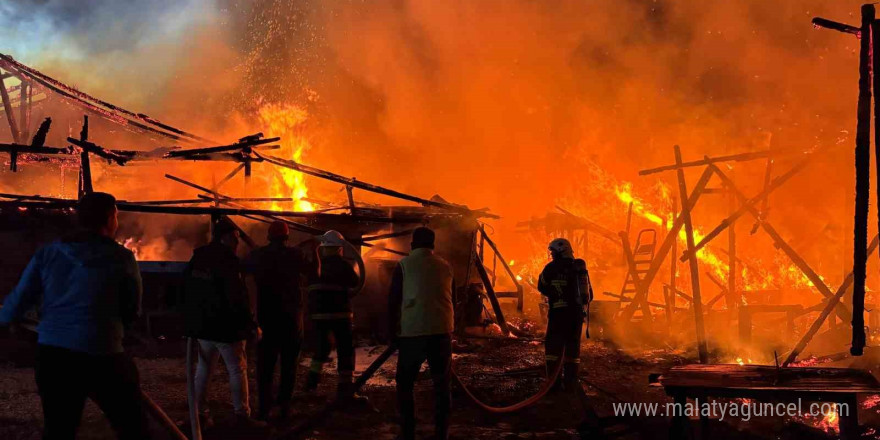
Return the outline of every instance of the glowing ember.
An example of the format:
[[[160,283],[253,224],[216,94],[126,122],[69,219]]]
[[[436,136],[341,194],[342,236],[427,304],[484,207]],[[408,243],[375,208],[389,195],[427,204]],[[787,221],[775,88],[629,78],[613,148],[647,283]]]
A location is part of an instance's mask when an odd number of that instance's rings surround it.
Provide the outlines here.
[[[281,150],[272,153],[297,162],[301,161],[303,153],[310,148],[309,142],[301,133],[302,126],[308,118],[308,113],[302,108],[288,104],[265,104],[259,110],[260,123],[266,127],[265,131],[272,136],[281,136]],[[274,197],[290,197],[294,199],[294,209],[300,211],[313,211],[315,206],[304,200],[308,195],[308,190],[305,180],[305,176],[300,172],[284,168],[276,168],[279,174],[270,181],[270,188]],[[272,203],[272,209],[280,210],[284,209],[282,203]]]

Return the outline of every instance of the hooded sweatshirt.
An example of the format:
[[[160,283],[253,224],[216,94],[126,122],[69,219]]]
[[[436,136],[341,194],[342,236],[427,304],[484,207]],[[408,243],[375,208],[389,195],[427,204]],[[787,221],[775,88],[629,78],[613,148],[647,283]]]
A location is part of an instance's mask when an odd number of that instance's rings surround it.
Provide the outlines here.
[[[38,250],[27,266],[18,284],[5,301],[0,313],[0,323],[9,323],[18,319],[28,310],[39,302],[38,343],[90,354],[109,354],[123,352],[122,343],[124,328],[136,318],[140,311],[142,288],[140,273],[133,253],[109,238],[90,232],[81,232],[48,245]]]

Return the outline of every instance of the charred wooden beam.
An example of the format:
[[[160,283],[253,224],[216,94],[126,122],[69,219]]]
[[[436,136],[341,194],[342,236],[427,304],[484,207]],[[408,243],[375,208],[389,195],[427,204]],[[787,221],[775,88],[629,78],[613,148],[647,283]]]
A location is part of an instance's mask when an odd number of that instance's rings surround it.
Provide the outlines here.
[[[22,143],[22,140],[19,138],[20,134],[19,128],[14,116],[10,99],[8,92],[5,86],[4,80],[0,79],[0,98],[2,98],[2,102],[7,121],[9,125],[12,136],[15,143]]]
[[[838,31],[855,35],[860,38],[863,32],[861,28],[837,22],[819,17],[812,18],[812,23],[814,26]]]
[[[504,336],[508,336],[510,333],[508,326],[490,278],[482,260],[481,256],[477,254],[474,259],[475,266],[483,284],[486,292],[486,295],[489,299],[495,315],[497,324],[499,325]]]
[[[595,222],[580,216],[578,216],[563,208],[557,205],[556,204],[556,209],[563,213],[576,219],[585,225],[585,229],[599,234],[615,243],[619,244],[619,238],[617,234]]]
[[[754,160],[768,157],[774,154],[783,154],[778,151],[767,150],[767,151],[752,152],[739,154],[706,158],[699,160],[668,165],[639,171],[639,175],[648,175],[666,171],[677,170],[683,168],[702,166],[714,163],[733,161],[737,162]]]
[[[708,351],[705,336],[705,332],[700,287],[700,282],[698,262],[696,258],[696,254],[692,252],[689,262],[693,300],[692,304],[694,308],[697,343],[700,363],[708,363]],[[683,205],[680,216],[683,220],[686,233],[686,242],[688,250],[692,250],[695,244],[693,226],[691,220],[691,206]],[[683,200],[688,200],[687,186],[684,174],[684,168],[680,166],[682,163],[680,147],[674,145],[675,161],[678,166],[677,172],[679,191],[679,197]]]
[[[272,148],[272,145],[266,145],[279,141],[281,137],[275,137],[264,139],[250,139],[226,145],[217,146],[183,150],[176,150],[167,152],[164,157],[171,158],[182,158],[188,156],[227,152],[239,150],[248,150],[257,146],[266,146],[263,148]],[[277,145],[273,147],[281,147]]]
[[[87,152],[95,154],[98,156],[123,166],[132,158],[130,157],[124,156],[86,140],[84,140],[68,137],[68,142],[81,148]]]
[[[649,322],[653,321],[653,317],[650,311],[648,301],[649,287],[639,275],[636,266],[628,235],[624,230],[619,234],[621,241],[624,255],[627,265],[629,275],[632,279],[636,289],[636,291],[631,303],[622,311],[620,319],[626,322],[630,321],[638,308],[641,308],[645,319]]]
[[[229,173],[225,176],[220,181],[213,185],[213,190],[217,190],[223,185],[233,178],[236,174],[246,167],[247,163],[242,163],[237,166]]]
[[[78,198],[81,199],[86,194],[93,192],[93,187],[90,164],[89,152],[87,149],[83,149],[80,154],[80,166],[78,194]],[[89,129],[89,120],[87,115],[84,115],[83,124],[80,134],[80,142],[87,142]]]
[[[464,206],[443,202],[426,199],[364,182],[353,178],[349,178],[290,160],[283,159],[267,155],[263,155],[255,151],[254,154],[259,158],[269,163],[320,178],[367,191],[417,203],[425,206],[442,208],[465,214],[477,215],[482,217],[495,218],[499,218],[498,216],[480,211],[472,210]]]

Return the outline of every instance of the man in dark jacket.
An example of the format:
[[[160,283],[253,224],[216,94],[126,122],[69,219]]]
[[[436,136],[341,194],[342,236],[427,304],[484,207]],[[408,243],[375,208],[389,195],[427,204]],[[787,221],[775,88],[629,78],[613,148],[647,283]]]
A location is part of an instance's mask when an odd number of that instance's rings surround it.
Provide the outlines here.
[[[359,283],[359,278],[350,263],[343,258],[343,250],[346,244],[342,235],[336,231],[329,231],[321,237],[321,243],[318,249],[319,255],[319,266],[310,275],[308,290],[309,294],[309,313],[315,327],[314,331],[316,338],[316,352],[311,364],[307,379],[307,390],[314,391],[317,387],[323,365],[327,360],[331,349],[330,336],[333,335],[336,343],[338,376],[337,399],[350,399],[353,395],[353,374],[355,363],[355,357],[353,341],[353,313],[351,305],[351,297],[356,293],[355,288]]]
[[[435,439],[447,440],[451,399],[450,386],[452,350],[451,335],[454,329],[453,286],[453,275],[449,264],[442,258],[434,254],[435,234],[430,228],[421,227],[414,230],[411,244],[412,252],[400,261],[393,275],[389,298],[390,334],[396,338],[399,349],[396,379],[402,429],[401,440],[414,440],[416,423],[415,414],[414,386],[423,362],[428,361],[435,392]]]
[[[254,277],[257,287],[257,319],[264,334],[258,345],[257,358],[259,405],[259,418],[263,420],[267,419],[272,405],[272,390],[273,378],[276,362],[280,356],[280,386],[277,400],[282,418],[288,418],[290,410],[290,402],[295,384],[297,364],[303,338],[302,293],[300,285],[304,267],[303,257],[299,249],[284,245],[289,237],[289,229],[286,223],[276,220],[270,226],[268,232],[269,244],[254,251],[249,255],[245,263],[246,269]]]
[[[266,425],[250,418],[247,372],[246,341],[260,331],[254,320],[242,275],[239,260],[235,253],[238,243],[238,230],[232,222],[224,217],[213,225],[211,243],[194,250],[193,256],[185,270],[184,303],[185,328],[187,336],[198,339],[199,357],[195,380],[196,398],[202,411],[200,415],[204,424],[210,426],[212,422],[205,404],[207,395],[206,387],[219,356],[223,358],[229,376],[232,401],[237,420],[243,425],[261,427]]]
[[[41,300],[36,372],[35,376],[44,414],[44,440],[74,440],[87,396],[91,397],[102,410],[120,439],[145,439],[149,437],[136,364],[123,352],[122,342],[124,329],[139,313],[142,290],[140,274],[133,254],[113,240],[118,226],[114,196],[104,193],[89,193],[80,200],[77,211],[80,230],[38,250],[26,268],[18,285],[6,299],[0,314],[0,324],[13,323]]]
[[[552,241],[549,246],[552,261],[546,265],[539,277],[538,288],[541,294],[547,297],[549,303],[548,324],[545,340],[545,359],[549,376],[559,367],[559,362],[563,362],[562,383],[572,387],[577,384],[577,376],[580,360],[580,336],[583,328],[584,308],[592,299],[592,289],[584,260],[574,258],[570,243],[565,239],[559,238]]]

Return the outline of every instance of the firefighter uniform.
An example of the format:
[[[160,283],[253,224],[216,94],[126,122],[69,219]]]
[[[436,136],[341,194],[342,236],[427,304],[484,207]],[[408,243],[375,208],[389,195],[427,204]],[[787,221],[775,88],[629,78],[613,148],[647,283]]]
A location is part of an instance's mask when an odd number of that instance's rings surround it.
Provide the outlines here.
[[[316,337],[316,350],[307,379],[307,389],[312,390],[316,389],[323,365],[327,360],[332,347],[330,339],[331,333],[335,339],[337,354],[337,368],[339,379],[337,391],[340,396],[347,396],[351,390],[355,359],[353,340],[353,313],[351,303],[351,292],[359,283],[359,278],[351,264],[340,255],[321,256],[319,269],[311,274],[308,291],[309,314],[314,324],[314,333]]]
[[[545,360],[547,364],[548,374],[552,374],[558,366],[559,361],[563,362],[562,378],[565,384],[576,383],[579,363],[581,335],[585,315],[584,307],[592,298],[592,292],[584,260],[567,257],[558,257],[545,266],[539,278],[538,289],[542,295],[547,297],[549,302],[548,325],[545,340]]]

